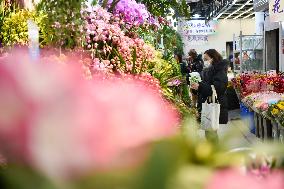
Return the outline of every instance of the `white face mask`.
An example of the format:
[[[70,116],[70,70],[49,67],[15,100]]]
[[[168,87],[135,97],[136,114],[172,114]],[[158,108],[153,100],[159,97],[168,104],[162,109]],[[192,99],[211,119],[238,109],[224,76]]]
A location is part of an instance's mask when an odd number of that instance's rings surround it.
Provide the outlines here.
[[[206,68],[210,67],[212,59],[204,61],[204,68]]]
[[[210,66],[210,62],[208,61],[204,61],[204,68],[208,68]]]

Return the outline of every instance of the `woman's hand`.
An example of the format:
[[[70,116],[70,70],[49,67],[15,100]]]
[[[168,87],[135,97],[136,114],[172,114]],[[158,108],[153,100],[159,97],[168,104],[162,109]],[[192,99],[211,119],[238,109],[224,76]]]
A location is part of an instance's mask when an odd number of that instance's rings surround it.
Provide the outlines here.
[[[190,87],[195,90],[198,90],[199,86],[199,84],[197,83],[192,83]]]

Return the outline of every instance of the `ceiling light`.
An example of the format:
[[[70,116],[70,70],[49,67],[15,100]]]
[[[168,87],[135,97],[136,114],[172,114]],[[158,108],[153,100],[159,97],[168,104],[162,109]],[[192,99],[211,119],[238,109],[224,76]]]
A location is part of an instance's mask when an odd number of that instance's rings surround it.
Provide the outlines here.
[[[228,19],[229,18],[234,14],[241,10],[242,9],[252,1],[250,0],[248,0],[248,1],[236,10],[229,15],[225,18],[223,19]]]
[[[252,7],[249,9],[248,9],[237,16],[232,19],[236,19],[249,12],[254,8]]]

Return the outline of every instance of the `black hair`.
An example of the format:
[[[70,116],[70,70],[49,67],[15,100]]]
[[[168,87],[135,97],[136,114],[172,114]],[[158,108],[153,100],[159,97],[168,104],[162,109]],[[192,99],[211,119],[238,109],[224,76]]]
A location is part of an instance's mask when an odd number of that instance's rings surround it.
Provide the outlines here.
[[[209,49],[205,51],[204,54],[207,54],[211,59],[212,57],[213,61],[214,64],[217,63],[221,62],[223,59],[223,58],[219,52],[214,49]]]

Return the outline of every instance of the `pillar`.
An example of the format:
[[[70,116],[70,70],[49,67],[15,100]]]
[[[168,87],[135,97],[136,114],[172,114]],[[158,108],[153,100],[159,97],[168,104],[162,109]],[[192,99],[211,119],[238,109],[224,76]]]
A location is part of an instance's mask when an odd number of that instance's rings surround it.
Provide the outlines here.
[[[264,25],[264,12],[255,12],[255,22],[256,30],[255,30],[257,35],[263,35]]]

